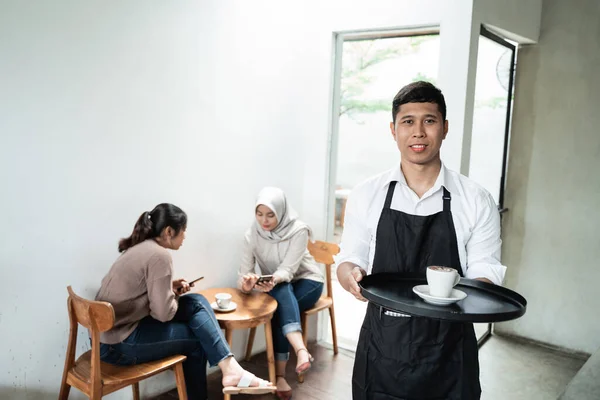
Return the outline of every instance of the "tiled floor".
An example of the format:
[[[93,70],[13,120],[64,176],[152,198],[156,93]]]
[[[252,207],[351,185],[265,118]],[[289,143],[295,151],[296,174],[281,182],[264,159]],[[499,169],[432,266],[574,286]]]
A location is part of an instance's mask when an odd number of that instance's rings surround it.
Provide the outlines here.
[[[585,361],[561,353],[497,336],[493,336],[483,346],[480,351],[481,383],[483,391],[482,400],[555,400]],[[342,350],[337,357],[333,356],[331,350],[322,346],[311,346],[311,351],[316,359],[313,368],[307,376],[305,382],[300,385],[289,379],[294,391],[294,400],[351,400],[351,379],[353,360],[353,353]],[[242,363],[245,367],[261,376],[267,376],[266,361],[264,353],[254,357],[249,363]],[[221,399],[220,373],[209,376],[210,399]],[[274,395],[246,396],[232,396],[233,400],[253,399],[258,400],[274,400]],[[172,391],[155,400],[177,399],[176,392]],[[290,365],[288,376],[293,377],[293,365]]]

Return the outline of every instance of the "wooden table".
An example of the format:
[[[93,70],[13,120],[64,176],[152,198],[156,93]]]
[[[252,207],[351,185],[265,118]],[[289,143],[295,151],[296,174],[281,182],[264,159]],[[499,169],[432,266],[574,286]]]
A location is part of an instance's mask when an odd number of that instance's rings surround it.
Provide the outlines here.
[[[272,317],[277,307],[277,303],[275,299],[267,294],[254,291],[249,294],[245,294],[234,288],[212,288],[199,291],[197,293],[201,294],[211,303],[215,301],[215,295],[218,293],[228,293],[232,295],[231,301],[235,302],[237,306],[236,310],[229,312],[223,312],[215,311],[216,317],[220,324],[221,328],[225,330],[225,337],[231,349],[232,346],[232,334],[234,329],[243,329],[254,328],[260,325],[264,324],[269,375],[269,379],[276,387],[276,376],[274,355],[272,335],[271,322]],[[231,395],[225,394],[224,399],[229,400]]]

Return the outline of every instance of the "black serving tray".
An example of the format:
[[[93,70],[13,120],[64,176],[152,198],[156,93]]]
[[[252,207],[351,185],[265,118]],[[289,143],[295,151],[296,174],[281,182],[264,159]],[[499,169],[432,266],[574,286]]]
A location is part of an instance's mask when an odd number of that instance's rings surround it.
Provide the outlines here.
[[[412,290],[414,286],[427,284],[426,278],[421,274],[382,273],[365,276],[359,284],[362,289],[363,296],[371,302],[390,310],[412,315],[442,320],[478,323],[488,323],[506,321],[516,319],[525,314],[527,302],[524,297],[513,291],[503,287],[475,280],[461,278],[455,288],[466,293],[467,297],[459,302],[446,306],[440,306],[427,303],[415,294]]]

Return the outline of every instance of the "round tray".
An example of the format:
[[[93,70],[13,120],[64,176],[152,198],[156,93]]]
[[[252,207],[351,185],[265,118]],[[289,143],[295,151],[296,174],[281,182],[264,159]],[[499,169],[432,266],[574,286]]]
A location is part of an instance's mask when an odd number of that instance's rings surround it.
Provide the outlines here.
[[[513,291],[503,287],[475,280],[462,278],[455,288],[466,293],[468,297],[449,306],[439,306],[426,303],[412,291],[413,287],[418,285],[427,284],[426,278],[420,274],[381,273],[365,276],[359,284],[362,289],[363,296],[371,302],[390,310],[405,313],[411,315],[443,320],[479,323],[488,323],[512,320],[520,317],[525,314],[527,302],[525,298]]]

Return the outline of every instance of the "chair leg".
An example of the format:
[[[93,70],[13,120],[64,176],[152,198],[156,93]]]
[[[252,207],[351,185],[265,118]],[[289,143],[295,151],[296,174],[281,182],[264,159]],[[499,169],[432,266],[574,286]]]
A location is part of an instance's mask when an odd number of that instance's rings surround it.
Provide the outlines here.
[[[137,382],[132,385],[133,399],[134,400],[140,400],[139,386],[139,382]]]
[[[178,394],[179,400],[187,400],[187,395],[184,375],[182,363],[179,363],[174,366],[174,370],[176,379],[176,383]]]
[[[98,382],[95,386],[93,383],[94,383],[92,380],[92,384],[90,388],[90,392],[88,396],[90,400],[101,400],[103,396],[102,389],[102,381]]]
[[[97,392],[92,391],[89,396],[89,399],[92,400],[100,400],[102,399],[102,395],[101,390],[99,391],[95,391]]]
[[[276,371],[272,332],[271,322],[269,319],[264,325],[266,345],[267,358],[269,374],[269,379],[274,386],[276,386]]]
[[[301,313],[301,325],[303,341],[303,342],[306,348],[307,346],[307,338],[308,334],[307,329],[307,316],[305,312]],[[303,383],[304,381],[304,374],[299,374],[301,375],[297,375],[297,379],[298,383]]]
[[[58,400],[67,400],[68,398],[71,386],[67,384],[66,380],[66,376],[62,379]]]
[[[334,355],[337,355],[338,353],[337,333],[336,329],[335,316],[333,303],[329,309],[329,311],[331,324]]]
[[[307,329],[307,315],[304,313],[302,313],[301,316],[301,325],[303,340],[305,346],[307,346],[307,338],[308,334]]]
[[[253,344],[255,337],[256,331],[256,327],[254,327],[250,329],[247,345],[246,353],[245,357],[245,361],[250,361],[252,352]]]

